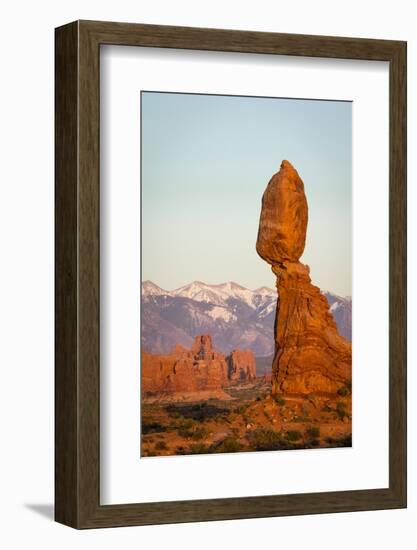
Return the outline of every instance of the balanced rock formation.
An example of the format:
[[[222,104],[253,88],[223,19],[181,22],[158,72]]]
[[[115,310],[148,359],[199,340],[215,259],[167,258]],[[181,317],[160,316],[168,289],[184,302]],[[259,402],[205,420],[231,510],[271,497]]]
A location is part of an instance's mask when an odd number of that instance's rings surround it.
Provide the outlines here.
[[[294,168],[288,161],[283,160],[279,172],[272,177],[264,193],[256,248],[259,255],[272,266],[272,270],[277,278],[278,297],[275,328],[275,352],[272,368],[272,393],[304,393],[319,392],[334,393],[351,379],[351,344],[338,333],[336,324],[329,310],[327,299],[321,294],[320,289],[312,284],[309,274],[309,267],[299,262],[305,246],[308,217],[308,209],[303,182]]]
[[[297,172],[288,161],[284,160],[281,165],[280,171],[272,177],[263,195],[258,237],[256,247],[258,253],[264,260],[273,265],[284,262],[298,262],[305,248],[306,234],[308,219],[308,208],[303,183]]]
[[[230,381],[254,381],[256,378],[256,363],[254,355],[251,351],[233,350],[227,358],[228,366],[228,377]]]
[[[213,349],[211,335],[202,335],[195,338],[192,348],[188,349],[180,345],[176,345],[170,354],[162,355],[153,355],[142,350],[142,368],[141,381],[143,398],[151,398],[155,396],[178,396],[182,394],[183,398],[194,399],[215,397],[224,399],[231,398],[222,389],[231,379],[231,363],[238,374],[243,370],[247,380],[251,380],[255,369],[255,359],[251,351],[243,351],[237,350],[232,352],[233,358],[227,357]]]

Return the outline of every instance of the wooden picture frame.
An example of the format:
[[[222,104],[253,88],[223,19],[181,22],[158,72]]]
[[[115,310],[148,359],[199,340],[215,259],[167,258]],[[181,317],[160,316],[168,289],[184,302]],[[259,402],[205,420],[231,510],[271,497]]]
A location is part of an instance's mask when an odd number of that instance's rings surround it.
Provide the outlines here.
[[[77,21],[56,29],[56,103],[56,226],[55,439],[55,520],[75,528],[91,528],[265,517],[400,508],[406,507],[406,42],[332,37],[87,21]],[[116,505],[101,505],[99,493],[100,398],[99,307],[99,200],[99,66],[100,46],[106,44],[281,55],[389,61],[389,205],[389,488],[316,493]]]

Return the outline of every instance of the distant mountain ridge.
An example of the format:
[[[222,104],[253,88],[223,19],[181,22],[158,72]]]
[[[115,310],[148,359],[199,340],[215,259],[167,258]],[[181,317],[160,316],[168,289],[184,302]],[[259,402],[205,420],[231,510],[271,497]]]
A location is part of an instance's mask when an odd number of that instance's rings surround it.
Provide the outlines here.
[[[251,349],[256,356],[267,356],[274,353],[274,339],[273,335],[277,295],[276,290],[264,286],[254,290],[248,289],[234,282],[212,285],[199,281],[195,281],[172,291],[164,290],[151,281],[143,281],[142,286],[142,329],[141,340],[144,350],[150,353],[169,353],[177,343],[190,348],[195,337],[202,333],[211,334],[214,346],[223,353],[230,353],[234,348]],[[351,299],[340,297],[328,292],[324,292],[340,332],[346,339],[351,339]]]
[[[349,341],[352,341],[352,301],[351,297],[341,297],[324,290],[322,293],[327,299],[330,307],[330,311],[332,314],[338,327],[339,333]]]

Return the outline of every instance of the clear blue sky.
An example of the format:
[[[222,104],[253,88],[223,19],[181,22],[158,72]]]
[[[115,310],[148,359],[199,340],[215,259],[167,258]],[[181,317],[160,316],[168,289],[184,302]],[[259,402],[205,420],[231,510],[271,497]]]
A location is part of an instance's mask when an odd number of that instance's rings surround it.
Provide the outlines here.
[[[275,279],[268,265],[257,254],[255,249],[262,194],[271,176],[278,171],[282,160],[287,159],[295,166],[304,182],[309,208],[309,219],[306,248],[301,261],[310,265],[312,281],[321,288],[343,295],[351,295],[351,240],[352,114],[350,102],[343,102],[142,92],[142,280],[151,280],[162,287],[171,290],[195,280],[212,284],[234,281],[252,289],[265,285],[274,286]]]

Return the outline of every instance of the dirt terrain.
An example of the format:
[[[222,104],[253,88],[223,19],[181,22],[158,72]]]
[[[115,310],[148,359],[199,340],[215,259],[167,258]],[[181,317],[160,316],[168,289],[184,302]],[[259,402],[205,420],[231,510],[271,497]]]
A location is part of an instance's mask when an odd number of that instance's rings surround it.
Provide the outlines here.
[[[155,402],[142,404],[142,428],[141,455],[146,457],[159,456],[256,451],[335,447],[351,447],[351,401],[350,386],[341,387],[338,394],[313,394],[307,395],[288,394],[284,397],[280,395],[271,396],[271,382],[259,377],[254,383],[234,384],[223,389],[229,395],[227,400],[214,399],[192,402]]]

